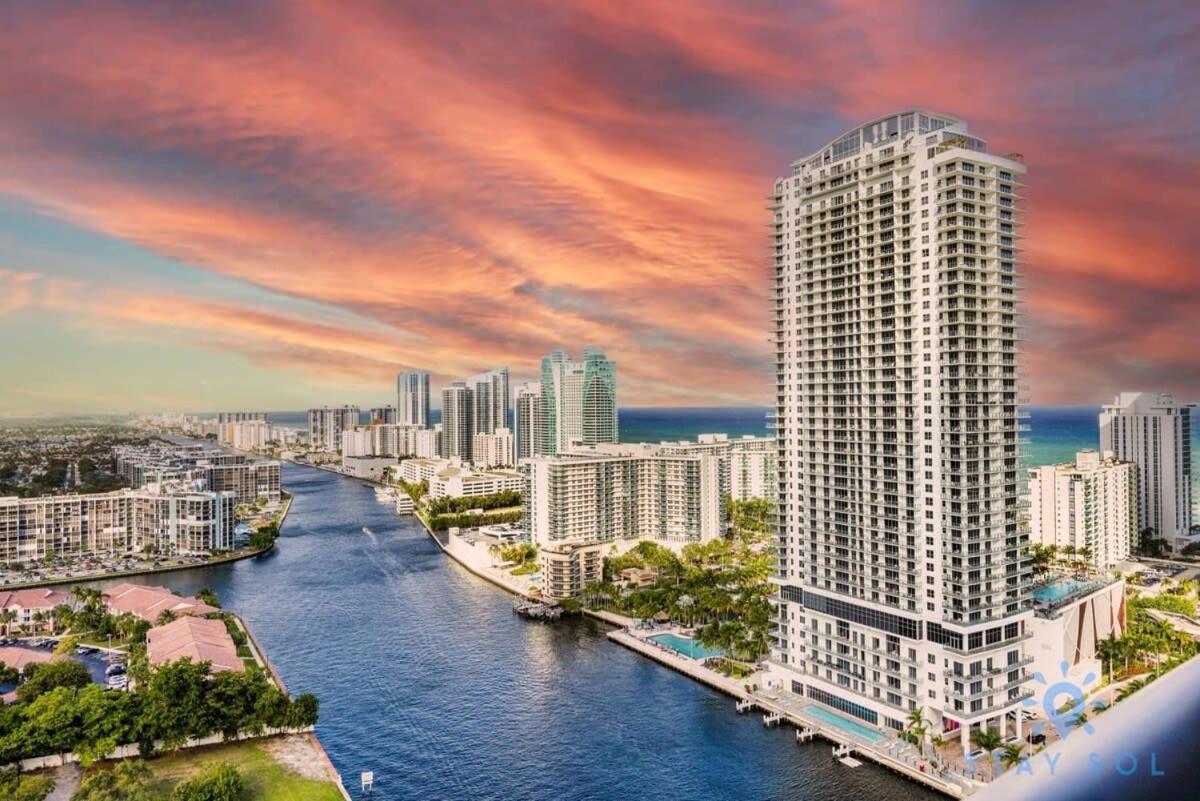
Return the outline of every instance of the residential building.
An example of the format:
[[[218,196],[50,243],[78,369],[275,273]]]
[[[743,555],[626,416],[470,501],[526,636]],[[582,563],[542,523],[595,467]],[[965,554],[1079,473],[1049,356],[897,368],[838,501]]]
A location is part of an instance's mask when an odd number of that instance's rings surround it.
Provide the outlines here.
[[[473,463],[476,467],[486,468],[497,467],[511,467],[515,465],[513,434],[508,428],[497,428],[494,433],[478,433],[474,435],[472,447]]]
[[[1135,463],[1139,485],[1138,520],[1139,532],[1151,531],[1154,538],[1165,540],[1170,549],[1177,550],[1189,543],[1192,524],[1192,434],[1190,408],[1167,394],[1127,392],[1119,395],[1112,404],[1102,407],[1099,419],[1101,451],[1112,451],[1119,460]]]
[[[910,710],[923,709],[931,731],[970,748],[970,732],[988,727],[1020,736],[1022,702],[1031,697],[1023,642],[1030,636],[1029,570],[1022,555],[1028,539],[1021,522],[1023,472],[1019,465],[1018,322],[1021,158],[996,156],[956,118],[914,109],[871,120],[796,162],[771,190],[778,464],[778,628],[770,660],[772,684],[875,725],[900,730]]]
[[[147,633],[146,653],[149,664],[154,668],[186,658],[195,663],[209,663],[211,673],[224,672],[244,672],[245,664],[238,654],[236,645],[228,631],[224,620],[184,616],[163,625],[151,628]]]
[[[338,407],[325,407],[310,409],[308,413],[308,428],[310,449],[332,453],[337,452],[341,445],[342,432],[357,427],[359,423],[360,412],[359,407],[349,405]]]
[[[1069,578],[1060,578],[1035,590],[1032,599],[1035,612],[1029,627],[1031,637],[1022,660],[1031,665],[1029,673],[1039,673],[1053,681],[1067,680],[1081,687],[1087,686],[1086,676],[1103,676],[1098,646],[1103,640],[1122,637],[1126,630],[1125,581],[1108,578],[1084,582]]]
[[[397,411],[395,406],[384,406],[371,408],[369,412],[370,423],[373,425],[397,424]]]
[[[72,605],[72,598],[69,593],[45,587],[38,587],[11,591],[0,591],[0,611],[11,611],[15,617],[8,626],[9,630],[19,628],[28,632],[50,629],[53,621],[53,610],[60,605]],[[7,637],[9,631],[4,631]]]
[[[774,500],[776,495],[777,469],[776,444],[774,438],[746,436],[730,439],[726,434],[700,434],[696,441],[662,442],[658,447],[662,452],[682,455],[706,453],[720,459],[721,481],[720,492],[722,497],[728,497],[740,501],[756,498]]]
[[[219,612],[219,609],[201,601],[194,597],[177,595],[165,587],[150,585],[137,585],[129,583],[123,583],[103,593],[104,602],[109,611],[116,615],[130,613],[151,623],[157,622],[161,615],[168,611],[176,617],[189,616],[199,616]]]
[[[254,420],[252,421],[241,421],[227,424],[228,438],[227,444],[236,449],[248,451],[262,449],[275,439],[274,428],[265,420]]]
[[[537,450],[539,455],[553,455],[572,447],[619,442],[619,432],[616,390],[615,363],[607,359],[601,351],[585,348],[582,362],[574,362],[563,350],[557,350],[542,359],[541,391],[543,408],[541,436]]]
[[[1085,450],[1078,453],[1073,463],[1043,466],[1029,470],[1030,542],[1090,554],[1090,562],[1098,568],[1110,568],[1128,559],[1138,537],[1137,471],[1134,464],[1117,460],[1110,451],[1102,455],[1093,450]]]
[[[441,458],[443,454],[442,437],[442,424],[438,424],[431,429],[417,431],[414,437],[412,454],[421,458]]]
[[[397,374],[397,390],[396,423],[427,428],[430,423],[430,373],[421,371],[408,371]]]
[[[281,467],[279,461],[255,458],[208,448],[203,445],[151,445],[142,446],[119,446],[113,449],[116,472],[136,488],[167,482],[199,482],[194,488],[219,492],[232,491],[238,504],[252,504],[261,499],[268,503],[278,503],[281,498]]]
[[[491,434],[502,428],[508,428],[509,406],[509,376],[507,367],[499,367],[468,378],[465,383],[471,392],[473,434]]]
[[[474,391],[464,382],[456,382],[449,387],[442,390],[442,455],[449,459],[459,459],[469,463],[472,455],[471,450],[475,431],[474,420]]]
[[[544,412],[541,393],[541,383],[531,381],[519,384],[515,392],[513,416],[514,456],[517,463],[538,453],[538,442],[542,438],[541,431],[544,426]]]
[[[70,557],[140,553],[149,548],[159,553],[173,555],[199,555],[233,548],[236,499],[234,492],[192,490],[180,487],[150,485],[141,489],[82,495],[63,495],[26,498],[0,497],[0,562],[36,562],[53,555]]]

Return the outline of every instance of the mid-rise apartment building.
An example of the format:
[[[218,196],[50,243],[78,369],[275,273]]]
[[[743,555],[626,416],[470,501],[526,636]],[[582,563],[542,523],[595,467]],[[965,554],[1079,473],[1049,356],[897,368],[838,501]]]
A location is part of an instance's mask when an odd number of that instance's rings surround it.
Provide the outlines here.
[[[369,410],[369,420],[372,425],[388,425],[397,423],[397,411],[395,406],[383,406],[381,407],[374,407]]]
[[[314,450],[333,453],[340,449],[343,432],[358,427],[360,412],[359,407],[348,405],[339,407],[325,407],[310,409],[308,413],[308,433],[310,447]]]
[[[403,425],[410,425],[426,428],[430,425],[430,373],[421,371],[407,371],[397,374],[397,389],[396,422]]]
[[[506,428],[498,428],[492,433],[478,433],[473,437],[472,452],[472,463],[477,467],[485,468],[500,467],[511,467],[515,465],[514,452],[514,442],[512,432]]]
[[[1114,452],[1116,458],[1136,464],[1139,484],[1138,521],[1139,532],[1148,530],[1153,538],[1165,540],[1171,549],[1179,549],[1188,543],[1192,522],[1192,433],[1190,408],[1166,393],[1120,393],[1113,404],[1102,407],[1099,420],[1101,450]]]
[[[261,499],[269,503],[278,503],[281,499],[281,467],[279,461],[263,459],[211,449],[200,444],[188,445],[152,445],[143,446],[117,446],[113,451],[116,473],[136,488],[173,481],[200,482],[198,486],[217,492],[229,491],[234,493],[237,504],[252,504]]]
[[[1090,562],[1098,568],[1110,568],[1129,558],[1138,536],[1137,470],[1134,464],[1117,460],[1110,451],[1102,454],[1092,450],[1078,452],[1073,463],[1042,466],[1029,471],[1030,523],[1030,542],[1088,554]]]
[[[1030,571],[1022,554],[1029,538],[1021,522],[1023,472],[1019,467],[1018,352],[1021,158],[994,156],[960,119],[915,109],[869,121],[792,164],[791,174],[777,180],[770,195],[774,275],[778,465],[779,603],[771,682],[875,725],[901,729],[910,710],[922,708],[933,732],[970,746],[969,731],[989,727],[1019,735],[1021,703],[1030,695],[1023,642],[1028,638]]]
[[[619,442],[619,431],[616,392],[616,365],[597,349],[585,349],[582,362],[572,361],[565,351],[558,350],[543,358],[541,380],[542,416],[539,426],[538,455],[553,455],[572,447]]]
[[[62,556],[118,555],[144,552],[148,548],[166,555],[196,555],[233,548],[236,498],[233,492],[218,492],[154,485],[147,488],[86,495],[64,495],[29,498],[0,497],[0,562],[36,562],[53,555]]]

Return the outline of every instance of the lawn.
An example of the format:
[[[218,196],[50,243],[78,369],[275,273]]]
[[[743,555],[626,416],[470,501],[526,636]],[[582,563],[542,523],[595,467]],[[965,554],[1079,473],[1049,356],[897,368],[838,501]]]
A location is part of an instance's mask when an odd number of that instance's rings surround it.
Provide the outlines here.
[[[149,785],[153,799],[167,799],[174,785],[196,773],[205,766],[214,762],[226,762],[238,769],[247,787],[242,801],[343,801],[340,792],[330,780],[303,777],[288,767],[283,760],[293,763],[299,761],[310,776],[320,776],[318,756],[305,736],[296,736],[259,740],[188,750],[147,761],[155,776]]]

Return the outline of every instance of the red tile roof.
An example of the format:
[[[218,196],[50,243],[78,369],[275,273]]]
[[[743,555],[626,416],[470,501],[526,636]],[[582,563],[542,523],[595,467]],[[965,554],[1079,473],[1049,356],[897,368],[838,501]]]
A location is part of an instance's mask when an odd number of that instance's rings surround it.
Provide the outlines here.
[[[180,618],[166,625],[153,628],[149,630],[147,653],[150,664],[156,666],[174,662],[189,656],[195,662],[210,662],[212,671],[243,671],[245,666],[222,620],[198,618],[189,616]]]
[[[180,596],[163,587],[124,583],[105,593],[105,601],[116,614],[130,612],[152,623],[156,622],[163,611],[169,610],[178,616],[191,615],[201,616],[220,610],[192,597]]]

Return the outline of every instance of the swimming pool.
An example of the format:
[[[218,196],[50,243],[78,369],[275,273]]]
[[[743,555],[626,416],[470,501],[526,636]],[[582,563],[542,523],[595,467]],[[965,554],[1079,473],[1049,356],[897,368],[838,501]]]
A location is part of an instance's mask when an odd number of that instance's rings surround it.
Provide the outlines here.
[[[1088,586],[1087,583],[1076,579],[1063,578],[1032,591],[1033,600],[1043,603],[1055,603],[1071,595]]]
[[[873,728],[833,713],[819,706],[808,704],[801,708],[802,712],[836,728],[872,742],[876,742],[888,739],[885,735]]]
[[[723,649],[706,647],[696,640],[679,636],[673,633],[668,633],[653,636],[648,639],[669,648],[684,656],[701,660],[714,656],[724,656]]]

